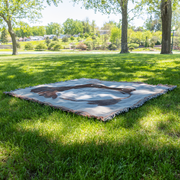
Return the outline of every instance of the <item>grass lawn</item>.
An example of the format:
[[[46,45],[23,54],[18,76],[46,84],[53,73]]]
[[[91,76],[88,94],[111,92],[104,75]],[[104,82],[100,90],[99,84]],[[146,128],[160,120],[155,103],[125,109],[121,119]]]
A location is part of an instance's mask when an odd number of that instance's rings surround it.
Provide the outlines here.
[[[165,179],[169,180],[180,179],[180,55],[163,55],[129,54],[125,55],[119,54],[63,54],[51,55],[20,55],[16,56],[6,55],[0,55],[0,179],[8,180],[13,179],[24,180],[28,179],[57,180],[63,179],[82,180],[95,180],[93,179],[112,180],[136,180]],[[141,107],[120,115],[106,123],[96,120],[68,113],[35,103],[22,100],[3,94],[3,92],[25,87],[74,79],[83,78],[95,78],[103,80],[116,81],[139,81],[151,84],[168,84],[177,85],[177,88],[170,92],[155,99],[148,101]]]

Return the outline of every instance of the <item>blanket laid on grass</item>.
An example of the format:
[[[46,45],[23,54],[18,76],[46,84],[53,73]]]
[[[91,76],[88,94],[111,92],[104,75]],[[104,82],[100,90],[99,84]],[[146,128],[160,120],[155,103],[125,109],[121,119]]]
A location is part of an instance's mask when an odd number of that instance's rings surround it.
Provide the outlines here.
[[[71,112],[81,115],[85,116],[92,117],[106,121],[111,119],[117,115],[121,113],[126,112],[130,109],[136,108],[142,105],[147,101],[151,99],[166,93],[169,90],[173,90],[177,86],[163,85],[151,85],[139,82],[121,82],[107,81],[103,81],[96,79],[92,79],[80,78],[82,79],[77,79],[63,82],[59,82],[50,84],[45,84],[32,87],[28,87],[24,89],[19,89],[9,92],[3,92],[5,93],[22,99],[29,100],[36,102],[54,107],[60,109],[64,111]]]

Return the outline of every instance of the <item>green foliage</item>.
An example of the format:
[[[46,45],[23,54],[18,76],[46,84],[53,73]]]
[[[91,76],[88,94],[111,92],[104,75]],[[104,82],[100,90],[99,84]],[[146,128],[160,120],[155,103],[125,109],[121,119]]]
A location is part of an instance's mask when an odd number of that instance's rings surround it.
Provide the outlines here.
[[[53,46],[53,50],[56,51],[62,49],[62,48],[61,44],[56,44]]]
[[[65,36],[62,38],[62,42],[68,42],[68,37]]]
[[[111,21],[104,23],[102,28],[100,29],[104,30],[108,30],[109,31],[108,34],[109,36],[112,32],[112,29],[117,27],[115,22],[114,21]]]
[[[85,21],[82,21],[83,30],[83,34],[84,33],[90,34],[91,32],[91,26],[89,22],[89,20],[87,17]]]
[[[93,50],[93,45],[92,41],[86,41],[83,43],[87,46],[87,50]]]
[[[59,41],[58,37],[56,36],[54,36],[52,40],[53,41]]]
[[[32,34],[33,36],[32,29],[28,24],[29,23],[27,23],[20,21],[20,23],[19,21],[14,29],[15,32],[17,37],[22,37],[22,38],[31,36]]]
[[[30,28],[31,32],[32,35],[35,36],[43,36],[47,33],[46,32],[45,26],[34,26]]]
[[[17,55],[16,38],[15,32],[13,31],[13,27],[22,19],[26,18],[26,20],[34,21],[41,17],[41,11],[44,7],[43,0],[5,0],[7,1],[0,0],[0,22],[3,18],[3,20],[7,25],[12,39],[13,47],[13,55]],[[51,0],[48,0],[48,2],[51,2]],[[54,0],[52,1],[57,1],[55,0]]]
[[[157,17],[157,14],[154,20],[151,15],[149,19],[148,17],[145,23],[145,26],[147,30],[154,31],[160,31],[162,28],[162,24],[160,14],[159,12]]]
[[[0,179],[8,179],[23,180],[34,179],[59,180],[63,179],[76,180],[84,179],[91,180],[139,180],[143,179],[148,180],[178,180],[180,171],[179,134],[180,136],[180,80],[180,63],[180,58],[179,54],[168,55],[152,54],[126,54],[122,55],[118,54],[89,54],[77,53],[75,54],[44,54],[39,55],[31,54],[19,55],[15,57],[8,55],[0,55],[1,74],[0,87],[0,153],[1,151],[0,160],[1,167],[0,174]],[[168,84],[177,85],[177,88],[159,97],[149,101],[139,108],[134,109],[116,116],[115,118],[106,123],[100,121],[93,118],[89,118],[70,113],[64,112],[51,107],[13,97],[2,93],[20,88],[83,78],[81,77],[113,81],[144,82],[150,84]]]
[[[33,48],[34,48],[32,43],[28,42],[30,43],[25,44],[24,48],[26,49],[24,50],[33,50]]]
[[[81,39],[79,36],[77,39],[78,43]]]
[[[102,50],[106,50],[108,46],[107,43],[104,42],[101,46],[100,50],[101,49]]]
[[[56,42],[51,42],[48,47],[49,50],[53,49],[53,47],[58,43]]]
[[[76,45],[73,43],[72,42],[71,49],[76,49]]]
[[[89,36],[88,32],[87,34],[86,32],[84,35],[85,38],[88,38]]]
[[[128,48],[131,50],[135,49],[133,48],[138,48],[139,46],[139,44],[134,43],[130,43],[129,45],[128,43]]]
[[[5,44],[9,43],[8,42],[8,32],[4,27],[1,33],[1,42]]]
[[[84,37],[83,33],[80,33],[80,38],[83,38]]]
[[[117,48],[118,47],[114,44],[110,44],[108,47],[109,50],[116,50]]]
[[[76,20],[74,21],[73,19],[69,19],[69,17],[63,24],[64,29],[64,33],[67,34],[72,35],[80,33],[84,32],[83,31],[83,26],[81,21]]]
[[[93,41],[91,37],[88,36],[85,41],[86,42],[92,42]]]
[[[101,33],[97,32],[97,35],[100,39],[100,34]]]
[[[92,36],[92,40],[96,40],[96,36]]]
[[[154,48],[155,44],[155,42],[153,41],[150,42],[150,47]]]
[[[121,31],[118,27],[114,27],[111,29],[110,42],[112,43],[116,43],[116,40],[121,38]]]
[[[75,39],[72,35],[70,38],[71,42],[72,41]]]
[[[50,37],[46,37],[45,42],[48,47],[49,45],[51,42],[52,41],[48,38]]]
[[[63,33],[63,29],[60,24],[51,22],[52,23],[49,23],[46,27],[46,34],[49,35],[53,34],[57,36],[57,37],[60,36],[61,33]]]
[[[35,48],[35,50],[39,50],[39,51],[47,49],[47,46],[43,43],[39,43]]]
[[[16,45],[19,50],[21,48],[21,44],[18,42],[16,42]]]
[[[161,45],[161,43],[158,39],[157,42],[156,41],[155,45]]]

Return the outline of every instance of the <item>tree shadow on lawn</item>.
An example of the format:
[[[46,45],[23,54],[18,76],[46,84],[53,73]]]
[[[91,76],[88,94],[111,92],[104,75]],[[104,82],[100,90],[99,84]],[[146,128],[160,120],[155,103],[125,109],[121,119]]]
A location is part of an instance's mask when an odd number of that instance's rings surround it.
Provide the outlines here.
[[[105,134],[92,134],[89,139],[84,140],[78,139],[75,141],[71,138],[65,141],[58,137],[44,133],[37,128],[31,128],[22,127],[16,122],[7,121],[6,127],[2,128],[1,125],[1,134],[4,133],[0,137],[2,153],[5,157],[1,159],[0,176],[3,179],[51,179],[49,178],[56,179],[139,179],[143,178],[164,179],[178,179],[179,169],[180,164],[179,160],[180,156],[179,151],[180,150],[179,146],[170,144],[165,142],[161,142],[160,137],[155,138],[149,134],[149,136],[144,132],[131,134],[131,132],[122,138],[118,136],[108,140]],[[19,123],[27,120],[21,118],[18,121]],[[63,127],[59,134],[63,134],[64,130]],[[91,125],[96,126],[97,122],[95,122]],[[69,133],[73,135],[74,131]],[[76,116],[73,120],[77,120]],[[58,123],[62,122],[57,120]],[[97,123],[101,126],[100,122]]]
[[[2,105],[0,111],[0,137],[2,153],[5,157],[1,159],[1,163],[0,173],[3,179],[13,178],[18,179],[87,179],[139,179],[143,178],[166,179],[178,179],[179,169],[179,159],[180,157],[178,144],[169,143],[169,139],[172,141],[177,141],[178,136],[173,136],[174,129],[172,129],[173,123],[178,123],[177,116],[180,104],[179,83],[176,83],[180,75],[176,70],[176,81],[172,75],[175,69],[167,67],[165,70],[161,70],[161,74],[156,76],[157,68],[153,69],[156,65],[155,56],[143,55],[122,56],[118,55],[95,55],[88,57],[88,55],[72,56],[67,61],[66,57],[52,57],[48,60],[49,56],[45,57],[46,64],[42,64],[42,61],[31,58],[27,58],[19,63],[9,65],[5,67],[0,84],[0,92],[12,90],[45,83],[50,83],[83,77],[90,78],[98,78],[104,80],[110,80],[121,81],[121,79],[131,81],[136,80],[136,72],[142,71],[154,73],[154,76],[147,75],[147,83],[167,84],[169,82],[178,86],[175,90],[155,99],[149,101],[141,107],[115,117],[112,121],[105,123],[95,120],[64,112],[45,106],[19,99],[1,95],[0,105]],[[160,119],[156,126],[155,134],[143,126],[141,121],[157,109],[160,109],[156,114]],[[61,124],[61,129],[47,133],[42,131],[47,129],[46,124],[48,123],[54,127],[53,124]],[[38,68],[44,72],[37,72],[32,68],[37,61],[39,62]],[[130,59],[135,59],[142,56],[143,60],[135,62]],[[29,62],[27,70],[22,68]],[[164,57],[159,56],[158,60],[164,60]],[[146,66],[147,57],[150,64]],[[115,71],[117,67],[121,67],[120,70]],[[166,139],[161,141],[161,136]],[[33,123],[39,127],[32,126]],[[95,59],[92,65],[92,58]],[[128,77],[123,77],[125,73]],[[172,56],[178,59],[178,56]],[[117,60],[111,60],[112,57]],[[128,57],[130,62],[127,63]],[[107,67],[105,72],[104,66]],[[38,126],[38,122],[42,127]],[[175,120],[168,120],[174,118]]]
[[[9,63],[7,67],[4,67],[4,74],[5,75],[1,76],[3,80],[0,85],[0,89],[7,91],[13,90],[19,88],[23,88],[36,85],[50,83],[67,80],[86,77],[87,78],[97,78],[103,80],[126,81],[134,81],[139,77],[145,80],[143,81],[152,84],[172,84],[176,85],[180,84],[177,80],[180,75],[178,71],[175,72],[173,68],[165,68],[165,70],[161,69],[161,67],[157,65],[157,55],[142,55],[132,54],[128,56],[126,55],[118,55],[76,55],[70,56],[66,55],[60,56],[56,55],[52,56],[39,56],[21,57],[20,62],[13,64]],[[130,112],[131,116],[124,119],[125,127],[130,127],[140,119],[147,114],[145,109],[142,114],[137,111],[136,115],[132,115]],[[176,55],[170,56],[168,55],[164,56],[158,55],[158,61],[163,60],[167,58],[173,57],[175,59],[179,57]],[[140,76],[135,74],[142,71],[146,75]],[[178,92],[179,87],[171,93],[173,94],[178,95],[174,92]],[[178,98],[172,98],[173,102],[176,102]],[[157,72],[161,72],[158,75]],[[149,101],[153,103],[153,100]],[[6,96],[4,94],[3,98]],[[175,76],[176,78],[172,77]]]

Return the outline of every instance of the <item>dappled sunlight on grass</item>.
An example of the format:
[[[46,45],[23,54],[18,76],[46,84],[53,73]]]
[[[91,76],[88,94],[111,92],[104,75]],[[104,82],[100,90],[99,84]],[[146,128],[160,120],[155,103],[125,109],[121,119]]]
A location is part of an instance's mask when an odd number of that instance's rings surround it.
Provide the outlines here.
[[[178,179],[180,172],[179,168],[180,164],[180,88],[180,60],[179,55],[157,55],[135,54],[122,55],[120,54],[85,54],[36,55],[0,56],[0,132],[0,179],[92,179],[124,179]],[[170,92],[147,102],[141,107],[119,115],[110,121],[105,123],[92,118],[82,117],[75,114],[63,112],[47,106],[43,106],[39,104],[7,96],[3,92],[25,87],[51,83],[69,80],[78,78],[96,78],[101,80],[116,81],[139,81],[151,84],[168,84],[177,85],[177,88]]]

